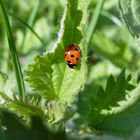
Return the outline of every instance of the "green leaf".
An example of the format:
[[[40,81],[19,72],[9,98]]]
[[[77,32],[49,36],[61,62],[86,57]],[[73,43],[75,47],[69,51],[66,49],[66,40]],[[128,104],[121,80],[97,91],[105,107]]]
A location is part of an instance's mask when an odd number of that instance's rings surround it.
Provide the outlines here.
[[[104,93],[99,91],[100,92],[97,92],[96,104],[94,105],[98,108],[103,109],[107,109],[107,110],[112,108],[113,107],[118,106],[118,102],[125,99],[126,94],[126,90],[128,90],[131,86],[133,87],[129,89],[131,89],[134,87],[128,83],[130,82],[125,78],[125,71],[123,70],[119,76],[118,75],[116,82],[113,77],[114,76],[110,76],[108,79],[105,92]]]
[[[121,0],[117,1],[119,2],[119,7],[122,17],[130,32],[133,36],[134,37],[138,39],[140,36],[140,14],[139,16],[140,10],[140,1],[138,0]]]
[[[46,116],[44,112],[41,108],[41,106],[39,102],[34,101],[34,102],[31,100],[27,100],[26,102],[22,102],[17,96],[13,94],[13,97],[11,98],[4,93],[0,92],[0,96],[4,102],[3,102],[0,104],[2,109],[3,108],[4,108],[8,110],[9,111],[11,111],[18,115],[23,117],[26,118],[32,115],[34,115],[39,116],[43,118],[43,117],[47,117]]]
[[[33,115],[44,117],[45,116],[46,118],[46,116],[42,108],[41,108],[42,106],[38,98],[34,97],[27,98],[24,102],[23,102],[19,96],[13,92],[14,85],[12,84],[16,82],[10,79],[8,79],[7,75],[1,72],[0,73],[0,108],[4,108],[17,114],[23,117],[25,117],[25,118],[30,116]]]
[[[68,0],[67,5],[64,12],[63,17],[61,21],[61,25],[60,30],[58,34],[58,38],[51,51],[47,51],[43,56],[36,56],[35,59],[35,63],[29,66],[27,72],[26,70],[27,77],[28,75],[27,80],[33,88],[48,101],[52,100],[56,100],[60,102],[61,103],[66,103],[69,105],[73,100],[76,94],[81,90],[84,85],[86,79],[87,69],[86,63],[87,53],[87,49],[85,37],[85,33],[84,31],[87,19],[87,8],[89,1],[90,0]],[[73,43],[79,44],[78,45],[81,50],[82,57],[80,62],[74,69],[70,69],[66,64],[64,61],[64,53],[66,48]]]
[[[98,124],[98,129],[103,130],[104,130],[104,132],[109,134],[118,135],[122,137],[129,138],[132,134],[133,133],[139,128],[140,124],[140,110],[139,112],[140,104],[140,85],[138,85],[133,91],[129,93],[127,99],[120,103],[121,107],[116,108],[114,111],[118,112],[110,115],[109,114],[107,118],[103,119],[105,120],[100,124]]]
[[[135,86],[131,84],[130,79],[131,78],[129,74],[126,78],[125,74],[125,70],[123,70],[117,78],[115,81],[115,79],[112,75],[109,77],[106,85],[106,89],[105,90],[101,87],[100,86],[96,93],[94,90],[93,93],[90,93],[80,94],[79,107],[79,111],[83,118],[85,118],[87,122],[85,122],[89,125],[93,125],[91,126],[94,127],[98,126],[98,124],[102,124],[103,121],[104,123],[104,119],[107,118],[111,114],[119,112],[122,107],[120,104],[121,101],[125,101],[127,96],[128,96],[128,92],[130,92]],[[85,106],[84,108],[87,108],[86,112],[86,116],[83,109],[83,105]],[[118,107],[118,111],[114,109]]]

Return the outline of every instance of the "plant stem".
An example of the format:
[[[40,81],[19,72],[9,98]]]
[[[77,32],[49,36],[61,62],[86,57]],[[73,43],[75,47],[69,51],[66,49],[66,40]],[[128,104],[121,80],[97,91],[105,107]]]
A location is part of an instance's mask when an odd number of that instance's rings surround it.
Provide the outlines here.
[[[3,0],[0,0],[0,6],[2,14],[2,18],[4,23],[7,35],[9,46],[9,47],[11,54],[12,59],[15,72],[17,84],[19,93],[19,95],[22,99],[24,102],[25,98],[25,87],[22,73],[19,61],[18,56],[16,49],[16,48],[13,35],[12,32],[12,31],[8,17],[6,10],[2,1]]]
[[[90,43],[92,38],[95,28],[96,25],[101,11],[103,4],[105,0],[99,0],[97,4],[96,8],[92,17],[90,24],[88,28],[87,35],[87,42],[89,46]]]

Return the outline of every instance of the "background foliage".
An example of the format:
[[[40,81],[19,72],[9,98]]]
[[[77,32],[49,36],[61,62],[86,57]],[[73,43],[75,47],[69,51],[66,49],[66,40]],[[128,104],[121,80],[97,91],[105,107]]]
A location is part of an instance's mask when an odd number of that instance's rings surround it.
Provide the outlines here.
[[[140,83],[139,85],[140,73],[140,43],[139,39],[140,35],[140,19],[139,15],[140,9],[140,4],[139,0],[83,0],[70,0],[66,1],[62,0],[32,0],[28,1],[20,0],[9,1],[11,0],[0,1],[1,6],[0,15],[0,31],[0,109],[0,139],[5,140],[17,140],[22,138],[31,139],[59,139],[63,140],[90,139],[116,140],[125,139],[136,140],[140,138],[139,131],[140,119]],[[71,43],[75,43],[79,45],[82,54],[80,63],[74,69],[70,69],[65,63],[63,59],[65,50]],[[10,22],[10,26],[8,26],[8,18]],[[4,6],[6,10],[4,13]]]

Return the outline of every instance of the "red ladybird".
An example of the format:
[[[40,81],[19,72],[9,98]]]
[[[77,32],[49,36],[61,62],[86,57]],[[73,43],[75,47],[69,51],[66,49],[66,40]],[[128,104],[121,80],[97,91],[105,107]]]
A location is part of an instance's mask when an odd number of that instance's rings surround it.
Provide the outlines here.
[[[79,47],[75,44],[74,43],[72,44],[66,49],[64,59],[66,63],[70,68],[74,68],[74,66],[76,66],[80,60],[80,52],[81,54]]]

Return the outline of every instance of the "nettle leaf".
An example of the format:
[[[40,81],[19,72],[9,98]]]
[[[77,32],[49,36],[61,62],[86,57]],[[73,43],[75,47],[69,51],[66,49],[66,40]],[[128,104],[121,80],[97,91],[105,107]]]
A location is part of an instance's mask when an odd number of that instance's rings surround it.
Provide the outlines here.
[[[113,113],[117,113],[122,106],[120,104],[121,101],[125,101],[127,96],[128,96],[128,92],[129,92],[136,87],[131,83],[131,75],[125,76],[125,70],[123,70],[117,78],[115,81],[115,78],[111,75],[108,79],[107,84],[105,90],[101,87],[94,93],[93,94],[89,93],[84,94],[80,94],[79,103],[79,112],[82,116],[87,122],[88,125],[90,125],[95,128],[104,121],[104,119],[108,117],[108,115],[112,114]],[[113,111],[118,107],[119,108],[117,111]],[[85,114],[84,110],[86,110],[86,115],[83,114]]]
[[[35,97],[27,98],[26,99],[24,103],[18,95],[13,92],[14,85],[11,83],[15,83],[14,82],[10,80],[12,79],[8,79],[8,76],[5,74],[1,72],[0,73],[0,108],[3,108],[13,112],[20,116],[21,116],[25,118],[26,118],[32,115],[40,116],[44,117],[45,116],[46,118],[46,115],[41,108],[42,107],[41,104],[38,99],[34,98]]]
[[[117,1],[119,2],[119,7],[122,17],[124,21],[131,33],[135,38],[139,38],[140,36],[140,13],[139,15],[140,11],[140,1],[138,0],[121,0]]]
[[[13,98],[11,98],[4,93],[0,92],[0,99],[1,97],[0,107],[12,112],[22,117],[22,118],[26,118],[26,119],[30,117],[31,115],[42,116],[40,117],[45,117],[47,116],[42,109],[40,104],[39,102],[37,103],[33,102],[33,101],[28,99],[28,100],[25,101],[27,102],[22,102],[22,100],[17,97],[13,92]]]
[[[134,88],[134,86],[130,84],[129,83],[129,78],[128,81],[125,77],[125,72],[124,69],[118,77],[117,76],[116,82],[113,76],[111,75],[108,79],[105,91],[100,87],[98,91],[97,92],[97,98],[95,100],[95,106],[96,108],[105,109],[109,110],[110,109],[113,107],[114,107],[118,106],[118,102],[125,99],[126,93],[126,91],[130,89],[130,90]]]
[[[139,128],[140,124],[140,110],[139,112],[140,106],[140,84],[138,84],[138,85],[133,91],[129,92],[127,97],[125,101],[120,102],[120,106],[122,106],[117,108],[113,111],[118,113],[112,114],[105,118],[103,122],[99,124],[98,125],[96,128],[102,130],[104,130],[104,132],[109,134],[118,135],[122,137],[128,138]],[[133,139],[132,137],[131,139]]]
[[[58,34],[58,39],[53,48],[52,51],[48,51],[42,56],[36,56],[35,59],[35,63],[30,65],[26,73],[28,77],[27,76],[27,80],[33,88],[34,89],[39,92],[40,95],[44,95],[42,96],[48,100],[46,101],[56,100],[60,102],[66,104],[64,103],[70,104],[73,100],[74,96],[81,90],[84,85],[86,79],[87,69],[86,62],[87,54],[87,50],[85,37],[85,33],[84,31],[87,19],[87,8],[89,1],[90,0],[68,0],[67,5],[62,18],[60,30]],[[78,45],[81,50],[82,55],[80,63],[73,69],[69,68],[64,61],[64,53],[66,48],[73,43],[79,44]]]

